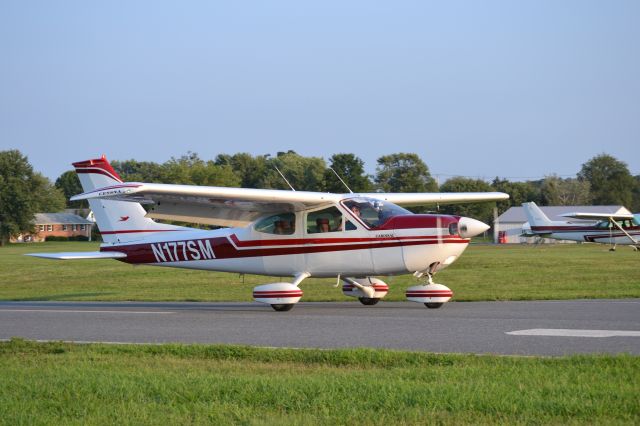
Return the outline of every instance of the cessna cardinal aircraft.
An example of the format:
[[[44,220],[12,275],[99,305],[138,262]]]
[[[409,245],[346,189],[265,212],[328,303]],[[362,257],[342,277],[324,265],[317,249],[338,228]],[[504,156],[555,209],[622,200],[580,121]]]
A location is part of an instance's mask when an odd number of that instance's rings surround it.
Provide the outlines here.
[[[452,264],[466,248],[470,238],[489,229],[486,224],[471,218],[434,214],[413,214],[400,206],[491,201],[508,199],[505,193],[390,193],[348,194],[124,182],[104,157],[73,163],[85,192],[70,200],[88,200],[104,240],[99,252],[61,253],[39,253],[32,256],[56,259],[117,259],[126,263],[292,277],[292,281],[261,285],[254,288],[253,296],[256,301],[269,304],[277,311],[289,311],[304,295],[299,286],[306,277],[336,277],[344,283],[342,289],[345,295],[356,297],[365,305],[374,305],[388,293],[388,285],[373,276],[414,273],[417,278],[424,278],[425,283],[411,287],[405,292],[408,299],[437,309],[454,295],[448,287],[431,282],[433,274]],[[228,226],[217,230],[203,230],[154,222],[152,218],[176,221]],[[141,205],[149,204],[148,213]]]
[[[640,247],[640,243],[637,239],[640,235],[640,215],[626,214],[577,213],[567,213],[560,216],[571,218],[592,221],[586,224],[579,224],[568,221],[551,221],[534,202],[522,203],[522,205],[529,221],[530,231],[526,230],[525,235],[536,235],[546,238],[608,244],[612,245],[611,251],[615,250],[615,244],[632,245],[636,251]]]

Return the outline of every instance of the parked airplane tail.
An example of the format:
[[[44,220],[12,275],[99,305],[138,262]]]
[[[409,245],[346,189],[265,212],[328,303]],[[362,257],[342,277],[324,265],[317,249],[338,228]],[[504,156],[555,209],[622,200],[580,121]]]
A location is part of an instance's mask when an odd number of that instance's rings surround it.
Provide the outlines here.
[[[532,231],[534,227],[544,226],[548,226],[552,224],[552,222],[537,205],[533,202],[529,202],[527,203],[523,203],[522,205],[530,225],[532,229]]]
[[[188,228],[156,223],[152,219],[145,217],[146,212],[140,204],[136,202],[90,199],[89,204],[93,212],[104,243],[115,243],[139,240],[152,233],[187,230]],[[100,158],[73,163],[85,193],[97,190],[104,191],[115,190],[136,184],[128,184],[123,182],[118,174],[104,156]]]

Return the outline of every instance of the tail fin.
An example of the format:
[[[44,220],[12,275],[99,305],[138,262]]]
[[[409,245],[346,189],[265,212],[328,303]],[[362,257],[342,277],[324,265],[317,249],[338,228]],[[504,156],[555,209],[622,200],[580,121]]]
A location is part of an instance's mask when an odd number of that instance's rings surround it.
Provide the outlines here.
[[[527,203],[523,203],[522,205],[530,225],[532,228],[538,226],[549,226],[552,222],[534,202],[529,202]]]
[[[142,239],[150,233],[187,230],[188,228],[156,223],[151,219],[145,217],[146,212],[139,203],[132,202],[92,199],[88,202],[95,216],[98,227],[105,243],[123,243]],[[100,158],[73,163],[84,191],[89,192],[101,188],[110,187],[117,188],[123,184],[122,180],[107,160],[104,155]]]

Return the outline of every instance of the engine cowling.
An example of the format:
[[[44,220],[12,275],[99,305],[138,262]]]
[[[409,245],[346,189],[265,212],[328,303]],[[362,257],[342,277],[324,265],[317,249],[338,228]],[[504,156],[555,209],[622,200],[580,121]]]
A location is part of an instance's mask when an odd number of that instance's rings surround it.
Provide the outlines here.
[[[371,277],[372,278],[362,278],[354,279],[352,280],[365,287],[372,287],[374,291],[372,295],[367,295],[360,289],[356,286],[348,282],[343,283],[342,291],[345,296],[362,298],[363,297],[380,299],[385,297],[388,292],[388,285],[380,279]]]
[[[255,301],[273,305],[290,305],[298,303],[300,299],[303,295],[303,291],[298,287],[290,283],[282,282],[278,283],[267,284],[254,287],[253,292],[253,297]]]

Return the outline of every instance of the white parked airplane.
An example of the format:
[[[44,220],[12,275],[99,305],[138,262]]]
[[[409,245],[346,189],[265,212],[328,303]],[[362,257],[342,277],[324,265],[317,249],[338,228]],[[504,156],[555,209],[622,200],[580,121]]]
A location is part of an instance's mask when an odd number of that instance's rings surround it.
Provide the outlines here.
[[[637,238],[640,237],[640,215],[627,214],[583,213],[578,212],[562,214],[561,216],[571,218],[592,221],[588,223],[573,223],[569,221],[551,221],[534,202],[522,203],[531,228],[524,231],[525,235],[536,235],[541,237],[582,242],[592,242],[612,245],[611,251],[615,250],[615,244],[632,245],[636,251],[640,247],[640,243]]]
[[[277,311],[290,310],[304,294],[298,285],[307,277],[336,277],[344,282],[342,289],[345,295],[356,297],[365,305],[373,305],[388,293],[388,285],[373,276],[412,273],[419,278],[424,277],[427,283],[408,288],[406,298],[433,308],[439,307],[453,296],[450,288],[432,282],[432,275],[453,263],[467,247],[470,238],[489,229],[486,224],[472,218],[435,214],[413,214],[400,206],[491,201],[508,199],[507,194],[497,192],[479,193],[390,193],[346,194],[145,183],[124,183],[104,157],[73,164],[85,192],[70,199],[88,200],[104,240],[99,252],[61,253],[39,253],[32,256],[56,259],[117,259],[126,263],[292,277],[293,281],[261,285],[254,288],[253,296],[256,301],[269,304]],[[153,218],[230,227],[214,230],[203,230],[154,222]],[[141,205],[149,204],[148,213]]]

